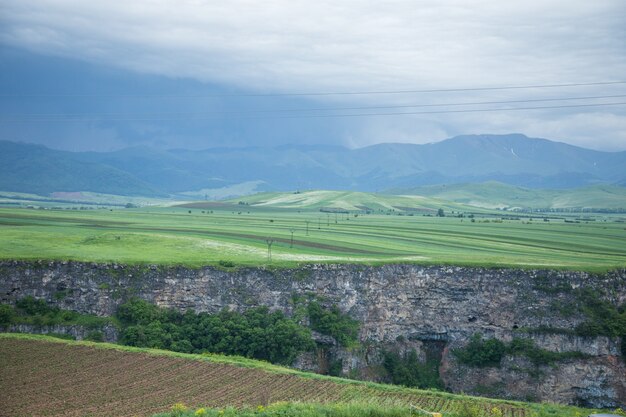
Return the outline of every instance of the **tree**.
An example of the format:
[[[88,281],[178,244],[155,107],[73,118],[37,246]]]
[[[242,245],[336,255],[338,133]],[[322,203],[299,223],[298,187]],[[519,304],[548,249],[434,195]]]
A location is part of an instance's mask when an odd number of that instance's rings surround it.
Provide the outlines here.
[[[10,306],[5,304],[1,304],[3,305],[0,305],[0,326],[8,326],[13,323],[14,317],[15,319],[15,314],[14,309]]]
[[[443,209],[441,208],[439,208],[437,212],[437,216],[440,217],[445,217],[445,214]]]

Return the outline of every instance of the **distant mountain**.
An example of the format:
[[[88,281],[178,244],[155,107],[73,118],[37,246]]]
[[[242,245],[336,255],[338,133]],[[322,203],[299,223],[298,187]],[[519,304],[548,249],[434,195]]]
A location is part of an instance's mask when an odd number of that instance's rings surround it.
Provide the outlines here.
[[[94,163],[84,160],[84,155],[48,149],[43,146],[0,141],[0,190],[5,191],[23,192],[44,195],[54,192],[93,191],[109,194],[126,195],[151,196],[163,194],[156,188],[125,171],[115,167],[100,163]]]
[[[366,153],[387,155],[392,152],[399,155],[398,164],[388,163],[396,170],[389,173],[394,183],[409,186],[450,183],[497,181],[514,185],[538,188],[567,188],[578,187],[595,183],[615,183],[626,179],[626,152],[600,152],[542,139],[529,138],[520,134],[508,135],[477,135],[459,136],[437,143],[422,145],[407,145],[393,144],[375,145],[358,151]]]
[[[180,193],[229,189],[238,184],[262,184],[262,190],[319,189],[373,191],[437,184],[451,184],[493,181],[533,188],[570,188],[599,184],[626,184],[626,152],[600,152],[542,139],[529,138],[520,134],[504,135],[480,135],[460,136],[435,143],[422,145],[385,143],[358,149],[328,146],[297,146],[230,148],[216,148],[198,151],[179,149],[165,151],[146,148],[132,148],[106,153],[75,153],[51,150],[40,146],[0,141],[0,190],[29,192],[42,194],[57,191],[91,191],[104,193],[148,195]],[[248,192],[258,191],[247,186]]]

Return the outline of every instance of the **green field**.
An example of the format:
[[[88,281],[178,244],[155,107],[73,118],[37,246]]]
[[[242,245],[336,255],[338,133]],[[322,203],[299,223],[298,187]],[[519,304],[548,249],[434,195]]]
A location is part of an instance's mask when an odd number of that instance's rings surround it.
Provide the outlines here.
[[[555,190],[547,189],[534,189],[515,186],[494,181],[482,183],[451,184],[443,185],[433,185],[402,189],[389,190],[390,193],[399,194],[419,195],[431,198],[441,199],[482,208],[534,209],[553,210],[619,210],[623,213],[626,208],[626,188],[618,186],[604,184],[580,188]]]
[[[601,271],[626,266],[626,230],[622,218],[602,216],[577,220],[552,217],[545,222],[543,217],[508,219],[506,212],[475,212],[475,218],[459,218],[446,206],[446,217],[431,216],[436,206],[415,205],[406,209],[377,207],[374,201],[364,201],[371,210],[367,215],[364,209],[338,213],[318,211],[320,207],[341,208],[336,197],[308,204],[289,202],[291,208],[266,205],[268,194],[241,199],[242,204],[206,202],[192,203],[185,207],[158,207],[134,209],[44,210],[0,208],[0,258],[5,259],[48,259],[130,263],[180,264],[197,266],[229,261],[237,265],[259,266],[269,264],[266,239],[273,239],[271,265],[292,266],[302,262],[365,263],[408,263],[557,268]],[[289,198],[303,198],[301,194],[287,194]],[[455,206],[457,216],[463,206]]]
[[[55,192],[48,195],[42,195],[0,190],[0,206],[6,206],[23,207],[32,206],[50,208],[92,207],[99,206],[123,207],[128,204],[138,206],[161,205],[166,205],[176,200],[165,198],[156,198],[136,196],[127,196],[97,193],[91,192]]]
[[[478,208],[451,201],[417,195],[389,195],[351,191],[337,191],[315,190],[311,191],[288,193],[261,193],[229,200],[233,203],[243,202],[256,207],[265,208],[301,210],[315,210],[324,209],[345,211],[396,212],[401,212],[425,214],[435,214],[440,207],[448,212],[457,211],[473,211],[486,212]]]

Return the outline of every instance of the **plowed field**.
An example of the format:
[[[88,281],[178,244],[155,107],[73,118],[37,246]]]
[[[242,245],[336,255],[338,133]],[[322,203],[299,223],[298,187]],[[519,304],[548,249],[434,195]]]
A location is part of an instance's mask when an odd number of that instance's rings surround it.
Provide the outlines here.
[[[173,403],[182,402],[192,407],[207,406],[216,407],[266,404],[272,402],[286,400],[325,402],[364,400],[380,403],[409,404],[439,411],[450,411],[458,409],[464,401],[478,401],[443,393],[433,393],[401,388],[391,389],[358,383],[336,382],[330,379],[319,379],[298,375],[272,372],[261,369],[218,363],[192,356],[184,358],[151,353],[133,352],[109,348],[50,340],[18,338],[6,335],[0,338],[0,416],[148,416],[154,413],[167,410]],[[528,411],[522,404],[483,400],[478,402],[486,411],[497,405],[506,417],[524,417]]]

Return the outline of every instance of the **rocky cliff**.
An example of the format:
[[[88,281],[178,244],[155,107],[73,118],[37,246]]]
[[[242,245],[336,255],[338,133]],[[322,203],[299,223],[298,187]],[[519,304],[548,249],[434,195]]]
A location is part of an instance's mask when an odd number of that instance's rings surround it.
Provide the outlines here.
[[[387,265],[374,267],[355,265],[307,265],[297,269],[240,268],[229,271],[210,267],[191,269],[181,267],[135,266],[70,262],[13,262],[0,262],[0,302],[9,303],[29,295],[44,299],[62,308],[104,316],[114,314],[118,305],[135,295],[164,307],[214,312],[224,308],[242,310],[252,306],[264,305],[292,313],[294,295],[313,294],[328,303],[333,303],[361,322],[360,335],[361,347],[349,350],[340,348],[330,340],[319,340],[324,348],[309,357],[300,358],[296,366],[317,370],[327,369],[329,363],[340,361],[343,374],[371,379],[381,379],[380,366],[383,348],[403,352],[415,349],[421,359],[437,357],[441,380],[449,390],[484,395],[609,407],[626,404],[626,369],[620,339],[615,337],[581,337],[573,334],[572,329],[589,318],[572,307],[577,305],[577,289],[587,288],[597,294],[603,302],[616,306],[626,302],[626,270],[597,275],[581,272],[469,268],[445,266]],[[506,354],[499,366],[474,367],[462,364],[452,352],[464,346],[475,332],[507,342],[515,338],[531,338],[537,347],[552,352],[580,352],[579,356],[548,365],[536,364],[523,356]]]

